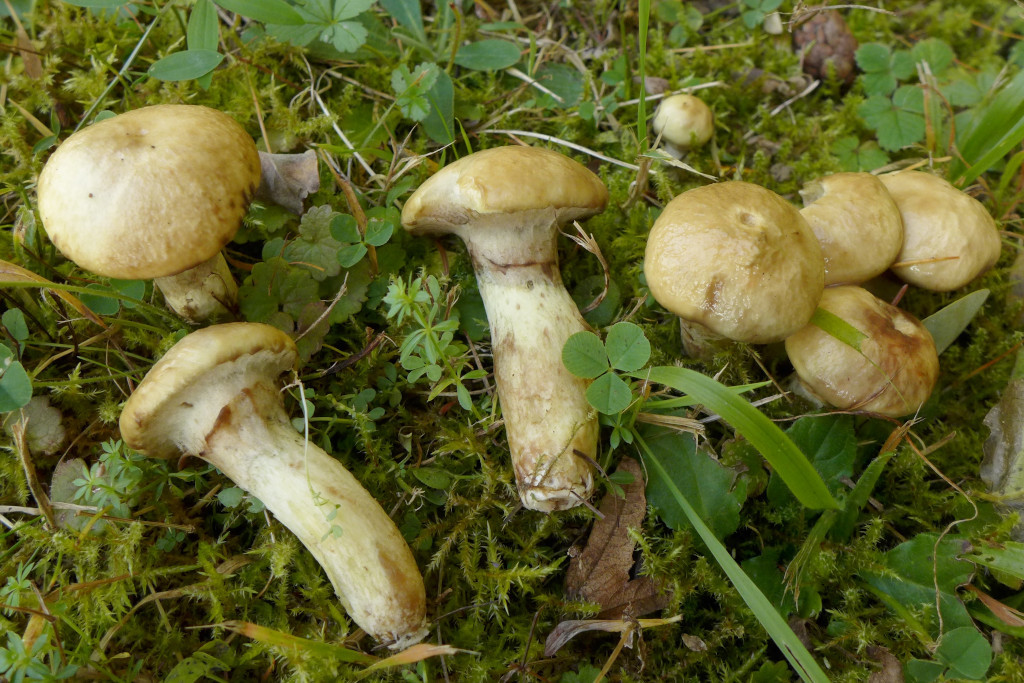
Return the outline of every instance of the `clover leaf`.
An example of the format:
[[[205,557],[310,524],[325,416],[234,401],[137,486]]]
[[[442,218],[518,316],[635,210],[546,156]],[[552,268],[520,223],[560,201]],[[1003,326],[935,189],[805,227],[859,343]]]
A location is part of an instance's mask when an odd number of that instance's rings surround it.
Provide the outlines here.
[[[632,401],[632,392],[629,386],[615,371],[632,372],[641,369],[649,359],[652,347],[639,326],[628,322],[619,322],[610,329],[606,341],[602,343],[596,334],[586,331],[571,335],[563,347],[562,356],[563,364],[574,376],[594,380],[586,391],[588,402],[598,411],[607,415],[618,413],[626,409]]]

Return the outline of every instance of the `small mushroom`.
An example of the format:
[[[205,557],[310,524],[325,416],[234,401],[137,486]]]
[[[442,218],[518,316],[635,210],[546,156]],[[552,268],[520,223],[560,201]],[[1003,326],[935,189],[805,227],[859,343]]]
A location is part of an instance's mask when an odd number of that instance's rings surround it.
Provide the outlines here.
[[[652,295],[663,306],[695,327],[735,341],[761,344],[779,341],[805,326],[813,314],[823,289],[824,265],[820,246],[809,225],[794,206],[770,190],[743,181],[729,181],[687,190],[668,203],[652,227],[646,247],[644,270]]]
[[[807,183],[800,192],[806,206],[800,212],[810,225],[821,245],[825,264],[825,284],[855,284],[864,282],[886,271],[896,260],[903,243],[903,227],[899,209],[882,182],[869,173],[836,173]]]
[[[399,650],[425,637],[425,587],[412,553],[393,522],[379,504],[338,461],[302,437],[290,423],[282,397],[279,375],[294,368],[298,357],[295,345],[288,335],[268,325],[253,323],[228,323],[203,328],[184,337],[155,364],[125,404],[120,420],[121,436],[130,447],[152,457],[178,458],[182,453],[202,458],[261,501],[305,546],[323,568],[350,617],[371,636]]]
[[[253,140],[235,120],[223,112],[196,105],[154,105],[111,117],[72,134],[50,157],[40,175],[37,188],[40,217],[51,240],[62,253],[83,268],[105,276],[123,279],[153,279],[163,293],[169,308],[190,321],[201,321],[234,308],[238,288],[220,251],[236,233],[260,180],[260,160]]]
[[[677,94],[665,98],[656,111],[652,125],[656,135],[660,135],[666,151],[678,158],[682,156],[684,151],[704,145],[711,139],[714,131],[714,123],[712,111],[702,100],[695,96],[687,94]]]
[[[410,198],[402,211],[402,223],[413,235],[455,234],[464,240],[471,257],[490,327],[497,389],[521,500],[526,508],[549,511],[575,507],[589,496],[594,485],[590,462],[596,457],[598,421],[585,396],[587,382],[572,375],[562,364],[561,351],[569,335],[588,329],[572,299],[563,286],[558,267],[556,239],[560,225],[601,212],[609,195],[599,178],[577,162],[554,151],[528,147],[510,146],[479,151],[452,163],[427,180]]]
[[[903,171],[879,176],[900,210],[904,227],[904,243],[892,271],[905,282],[934,291],[950,291],[964,286],[993,266],[1000,256],[1001,242],[996,223],[981,203],[937,176],[921,171]]]
[[[785,341],[786,350],[799,378],[812,395],[826,403],[841,409],[861,410],[894,417],[915,413],[929,397],[937,380],[939,365],[935,344],[928,330],[913,316],[877,298],[863,288],[855,286],[826,288],[819,306],[840,318],[864,334],[859,351],[815,325],[808,325]]]

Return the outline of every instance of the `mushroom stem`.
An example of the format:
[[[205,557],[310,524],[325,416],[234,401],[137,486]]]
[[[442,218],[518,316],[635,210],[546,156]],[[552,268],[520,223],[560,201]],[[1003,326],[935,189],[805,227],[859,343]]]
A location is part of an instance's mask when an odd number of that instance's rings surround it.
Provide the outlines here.
[[[420,641],[427,633],[425,622],[425,589],[412,554],[397,528],[379,504],[339,462],[297,433],[290,423],[276,386],[261,382],[236,394],[222,409],[198,456],[220,469],[240,487],[259,499],[307,548],[323,568],[352,620],[372,636],[395,649],[401,649]]]
[[[214,316],[232,315],[237,305],[238,288],[222,253],[218,252],[214,257],[194,267],[173,275],[155,278],[153,283],[162,293],[168,308],[187,320],[194,322],[206,321]]]
[[[499,245],[468,241],[491,332],[496,382],[521,500],[527,508],[548,511],[570,508],[589,498],[594,482],[588,458],[597,450],[598,418],[585,397],[587,381],[572,375],[562,364],[561,351],[567,339],[573,334],[588,329],[570,295],[564,288],[558,269],[553,212],[546,212],[553,220],[535,228],[521,227],[519,235],[533,233],[538,239],[523,239],[536,247],[511,259],[496,259],[503,252],[510,255],[513,249],[504,250]]]

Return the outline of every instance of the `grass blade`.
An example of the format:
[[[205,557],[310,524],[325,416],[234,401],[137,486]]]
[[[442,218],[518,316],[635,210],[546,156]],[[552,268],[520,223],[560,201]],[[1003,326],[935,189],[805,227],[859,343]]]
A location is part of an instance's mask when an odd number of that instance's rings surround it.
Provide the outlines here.
[[[647,446],[642,437],[636,436],[649,476],[661,478],[670,490],[678,505],[755,616],[768,633],[803,680],[812,683],[826,683],[829,679],[780,614],[742,569],[695,511],[680,490],[672,482],[665,466]]]
[[[646,379],[684,392],[709,409],[719,414],[758,449],[790,489],[802,505],[815,509],[835,509],[839,507],[819,474],[810,463],[805,455],[784,432],[759,411],[719,382],[695,371],[683,368],[662,366],[631,375],[638,379]]]

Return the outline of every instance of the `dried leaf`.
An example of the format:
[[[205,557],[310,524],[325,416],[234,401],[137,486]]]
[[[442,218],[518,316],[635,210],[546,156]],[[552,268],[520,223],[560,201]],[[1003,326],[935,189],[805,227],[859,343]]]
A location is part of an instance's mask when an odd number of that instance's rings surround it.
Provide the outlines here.
[[[1007,625],[1015,627],[1024,627],[1024,613],[1010,606],[1003,603],[989,595],[983,592],[971,584],[968,587],[993,614]]]
[[[419,643],[391,656],[376,662],[359,673],[360,679],[367,674],[380,670],[413,663],[435,656],[448,656],[460,653],[478,654],[472,651],[459,649],[443,644],[436,645],[424,643]]]
[[[572,597],[600,604],[603,608],[598,619],[617,619],[628,613],[632,618],[663,608],[668,601],[651,577],[629,578],[634,566],[634,543],[628,529],[640,527],[646,514],[646,501],[643,475],[640,465],[634,459],[624,458],[616,471],[631,474],[634,481],[621,487],[625,497],[619,497],[614,491],[606,494],[601,503],[600,510],[604,517],[595,522],[584,550],[571,560],[567,573],[567,593]]]
[[[0,288],[6,284],[21,283],[34,283],[45,289],[49,289],[54,295],[60,298],[70,305],[84,317],[102,327],[107,328],[106,324],[93,313],[77,298],[68,292],[54,287],[54,283],[18,265],[5,261],[0,260]]]
[[[1001,399],[986,415],[984,422],[991,432],[983,447],[985,456],[979,472],[992,494],[996,495],[1002,507],[1024,514],[1024,379],[1017,379],[1010,382]],[[1024,524],[1019,524],[1014,533],[1017,540],[1024,540]]]
[[[256,194],[258,198],[273,202],[298,215],[303,214],[303,202],[306,197],[319,189],[320,183],[316,153],[312,149],[300,154],[271,154],[263,152],[259,153],[261,164],[261,182]]]
[[[878,646],[872,646],[867,649],[867,654],[871,659],[880,663],[882,668],[878,671],[873,672],[868,679],[868,683],[903,683],[904,679],[902,666],[899,660],[884,647]]]
[[[659,619],[580,620],[566,620],[561,622],[554,628],[545,641],[545,657],[551,657],[572,638],[584,632],[597,631],[615,633],[632,633],[638,628],[647,628],[672,624],[681,621],[681,614],[669,618]],[[632,647],[632,638],[626,641],[625,647]]]

